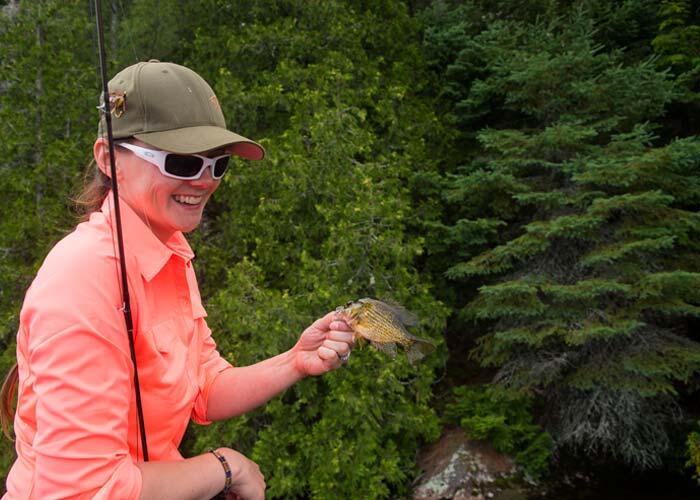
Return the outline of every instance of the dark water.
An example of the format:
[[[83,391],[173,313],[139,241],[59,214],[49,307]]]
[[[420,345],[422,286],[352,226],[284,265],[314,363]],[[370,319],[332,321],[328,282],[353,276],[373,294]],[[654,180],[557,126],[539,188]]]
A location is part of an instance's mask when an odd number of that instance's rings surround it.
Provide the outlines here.
[[[577,478],[562,481],[555,485],[550,485],[547,490],[528,494],[524,499],[531,500],[700,500],[700,485],[688,475],[686,477],[659,472],[641,473],[633,474],[621,471],[609,471],[609,473],[602,472],[597,475],[581,476]]]

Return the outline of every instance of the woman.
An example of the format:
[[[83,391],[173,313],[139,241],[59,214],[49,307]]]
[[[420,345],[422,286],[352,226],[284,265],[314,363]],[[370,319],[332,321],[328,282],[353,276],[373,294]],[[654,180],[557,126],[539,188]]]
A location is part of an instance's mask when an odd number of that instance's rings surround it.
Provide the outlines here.
[[[251,160],[263,159],[263,147],[226,129],[221,109],[209,85],[193,71],[174,64],[151,61],[129,66],[109,82],[120,204],[138,369],[150,461],[142,461],[130,353],[124,321],[109,176],[109,147],[101,136],[93,145],[98,177],[85,193],[99,204],[89,217],[51,250],[28,291],[21,312],[17,344],[18,401],[14,424],[18,457],[9,474],[5,499],[92,498],[148,499],[209,498],[223,490],[229,498],[258,499],[264,497],[265,481],[256,464],[228,447],[183,460],[177,449],[190,418],[203,424],[239,415],[259,406],[305,376],[322,374],[339,367],[349,356],[353,336],[346,323],[332,312],[310,325],[290,351],[248,367],[233,367],[220,357],[207,325],[192,265],[193,254],[182,234],[197,228],[207,201],[217,188],[232,153]]]

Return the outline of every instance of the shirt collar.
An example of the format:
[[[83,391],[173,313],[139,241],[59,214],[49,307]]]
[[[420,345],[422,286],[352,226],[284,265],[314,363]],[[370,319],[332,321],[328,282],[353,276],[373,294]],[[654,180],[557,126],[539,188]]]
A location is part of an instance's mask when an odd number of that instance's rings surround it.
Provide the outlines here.
[[[138,262],[138,266],[143,277],[148,281],[152,280],[162,269],[173,255],[177,255],[185,262],[192,260],[194,254],[182,232],[178,231],[165,243],[161,242],[144,222],[131,208],[126,202],[120,200],[120,211],[125,251],[127,255],[132,255]],[[109,222],[116,238],[116,223],[113,219],[112,214],[114,210],[113,194],[110,190],[102,205],[101,211]]]

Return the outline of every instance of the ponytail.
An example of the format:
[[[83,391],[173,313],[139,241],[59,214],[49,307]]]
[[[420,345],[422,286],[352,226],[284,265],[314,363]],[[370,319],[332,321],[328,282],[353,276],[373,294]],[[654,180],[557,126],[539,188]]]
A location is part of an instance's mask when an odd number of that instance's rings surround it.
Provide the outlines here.
[[[15,411],[13,405],[15,395],[18,381],[18,366],[16,362],[6,376],[0,391],[0,424],[3,434],[10,440],[14,440],[10,430],[12,426]]]
[[[84,177],[82,190],[73,200],[75,208],[81,221],[87,220],[90,214],[95,211],[99,210],[104,200],[111,189],[111,179],[96,167],[96,163],[93,159],[89,164],[86,170]]]

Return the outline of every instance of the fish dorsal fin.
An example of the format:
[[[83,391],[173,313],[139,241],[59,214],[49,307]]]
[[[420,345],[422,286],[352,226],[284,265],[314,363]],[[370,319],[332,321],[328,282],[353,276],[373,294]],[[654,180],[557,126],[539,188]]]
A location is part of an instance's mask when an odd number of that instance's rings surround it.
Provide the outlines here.
[[[376,307],[388,312],[405,326],[409,327],[414,326],[418,323],[418,319],[416,315],[394,301],[382,301],[370,298],[359,299],[362,302],[371,303]]]

